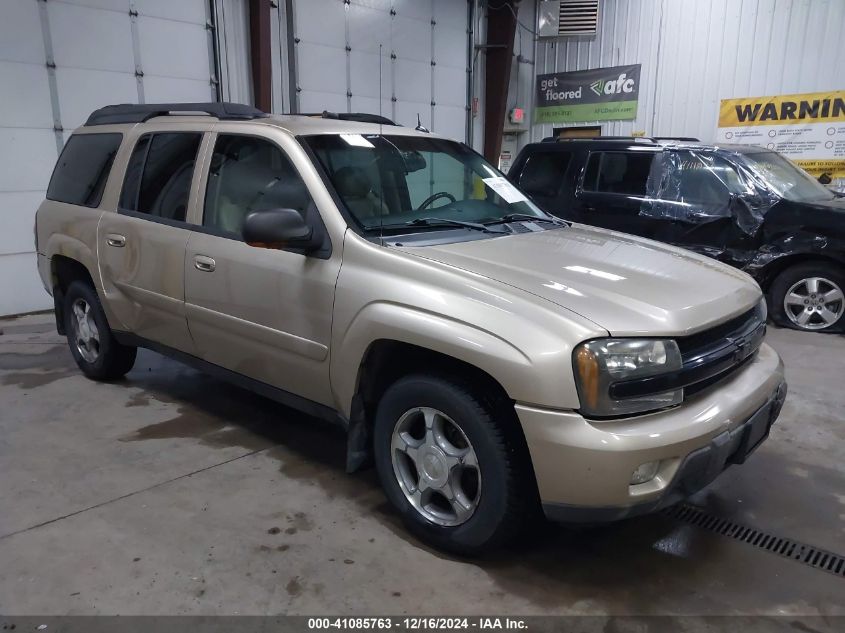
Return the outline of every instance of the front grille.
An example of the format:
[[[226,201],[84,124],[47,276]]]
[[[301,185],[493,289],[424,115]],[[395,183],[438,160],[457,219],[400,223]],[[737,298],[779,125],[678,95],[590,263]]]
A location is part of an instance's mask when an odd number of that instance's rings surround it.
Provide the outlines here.
[[[689,336],[676,338],[682,356],[687,356],[701,349],[722,343],[730,335],[762,322],[761,308],[755,307],[735,317],[714,327]]]
[[[764,308],[760,305],[726,322],[693,335],[676,339],[682,357],[682,369],[677,372],[613,383],[610,387],[611,398],[622,399],[670,391],[683,388],[685,397],[692,395],[722,380],[750,361],[755,355],[765,336]]]

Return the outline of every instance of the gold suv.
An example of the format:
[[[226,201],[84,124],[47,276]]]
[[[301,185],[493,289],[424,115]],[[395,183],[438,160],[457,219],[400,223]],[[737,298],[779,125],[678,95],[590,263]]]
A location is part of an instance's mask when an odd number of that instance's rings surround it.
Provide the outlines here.
[[[470,554],[512,539],[537,508],[559,522],[612,520],[665,507],[704,487],[730,464],[741,463],[767,436],[786,395],[782,362],[764,341],[766,314],[760,288],[748,275],[703,256],[637,237],[565,222],[542,212],[479,155],[463,144],[366,115],[270,116],[245,106],[220,104],[113,105],[96,111],[65,145],[36,218],[38,266],[45,288],[54,296],[57,324],[82,372],[96,380],[118,379],[132,369],[137,346],[156,350],[315,416],[338,422],[347,431],[349,471],[373,459],[388,499],[418,536],[441,548]]]

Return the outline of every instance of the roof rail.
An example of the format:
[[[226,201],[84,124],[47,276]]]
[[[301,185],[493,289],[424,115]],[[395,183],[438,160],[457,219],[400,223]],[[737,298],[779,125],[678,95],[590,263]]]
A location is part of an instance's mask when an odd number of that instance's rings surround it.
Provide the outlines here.
[[[695,142],[700,142],[700,139],[692,137],[670,137],[666,136],[656,137],[640,136],[636,137],[632,136],[607,136],[598,135],[590,137],[545,137],[542,142],[594,141],[599,140],[642,142],[649,142],[656,143],[666,141]]]
[[[655,141],[671,141],[694,142],[700,142],[700,139],[693,137],[677,137],[661,136],[659,137],[649,137]]]
[[[211,102],[203,103],[136,104],[127,104],[109,105],[94,111],[84,125],[89,126],[128,123],[140,123],[157,116],[164,116],[174,113],[203,113],[221,120],[246,120],[267,117],[267,113],[248,105],[226,102]]]
[[[346,121],[352,121],[368,123],[373,123],[394,126],[399,126],[395,122],[388,118],[380,115],[365,113],[342,113],[332,112],[324,110],[322,113],[303,113],[302,116],[315,117],[320,117],[326,119],[334,119]]]

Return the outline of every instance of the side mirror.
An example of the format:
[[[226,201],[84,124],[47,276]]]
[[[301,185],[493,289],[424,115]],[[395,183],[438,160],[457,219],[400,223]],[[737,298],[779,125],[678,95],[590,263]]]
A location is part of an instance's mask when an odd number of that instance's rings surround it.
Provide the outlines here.
[[[299,212],[293,209],[270,209],[251,213],[245,218],[243,229],[243,237],[245,242],[252,246],[275,249],[295,249],[308,252],[318,249],[322,243],[322,237],[316,234],[311,227],[307,225]]]

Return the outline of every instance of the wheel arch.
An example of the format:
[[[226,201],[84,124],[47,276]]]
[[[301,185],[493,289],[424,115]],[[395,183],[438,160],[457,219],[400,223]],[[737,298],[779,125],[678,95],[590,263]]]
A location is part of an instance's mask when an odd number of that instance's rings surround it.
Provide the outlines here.
[[[66,334],[64,323],[64,298],[71,283],[75,281],[82,281],[91,285],[97,293],[97,286],[89,269],[81,261],[65,255],[54,255],[50,260],[50,281],[53,291],[54,307],[57,331],[62,335]]]
[[[775,258],[766,264],[753,271],[753,275],[760,285],[764,292],[769,293],[772,283],[781,273],[794,266],[801,264],[832,264],[841,267],[845,267],[845,260],[830,255],[817,253],[795,253]]]

